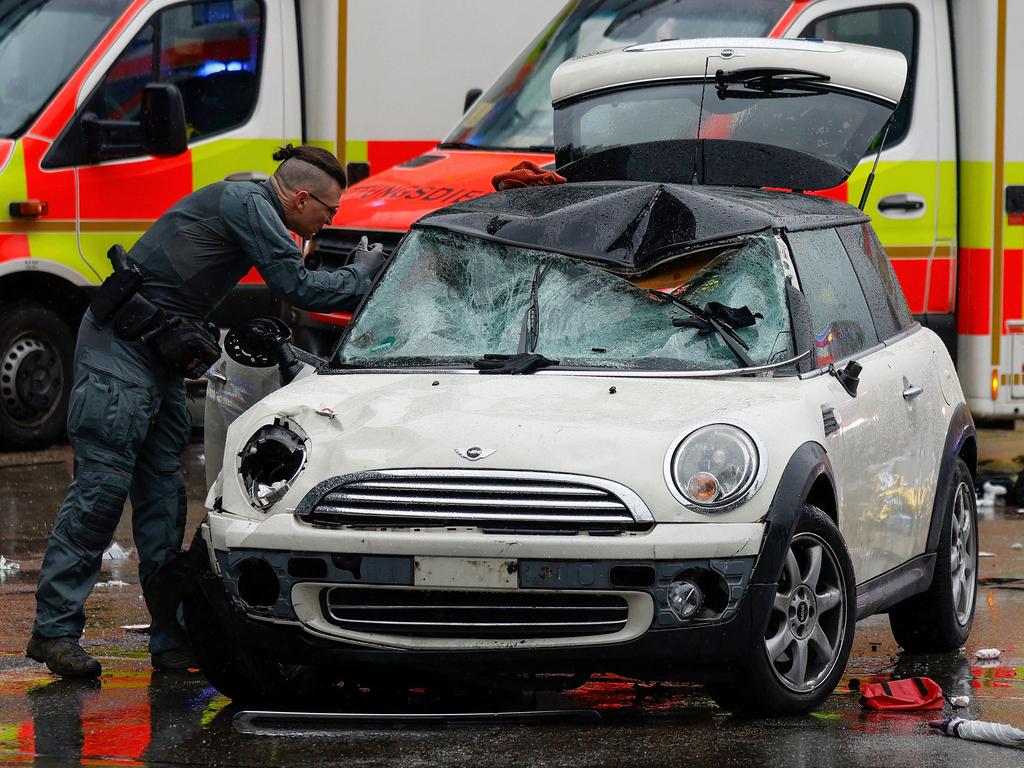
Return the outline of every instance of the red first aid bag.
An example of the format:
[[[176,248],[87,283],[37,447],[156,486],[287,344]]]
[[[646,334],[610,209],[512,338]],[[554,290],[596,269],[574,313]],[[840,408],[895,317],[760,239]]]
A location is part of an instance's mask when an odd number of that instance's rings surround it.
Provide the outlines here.
[[[944,705],[943,691],[936,682],[926,677],[915,677],[878,683],[860,685],[861,703],[865,708],[880,711],[909,711],[942,709]]]

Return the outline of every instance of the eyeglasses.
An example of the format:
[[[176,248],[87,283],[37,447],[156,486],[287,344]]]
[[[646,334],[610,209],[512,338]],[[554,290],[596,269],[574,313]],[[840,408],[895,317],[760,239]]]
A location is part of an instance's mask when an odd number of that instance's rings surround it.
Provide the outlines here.
[[[331,206],[319,198],[311,192],[306,193],[313,199],[325,207],[325,208],[329,213],[332,220],[338,212],[338,206]]]

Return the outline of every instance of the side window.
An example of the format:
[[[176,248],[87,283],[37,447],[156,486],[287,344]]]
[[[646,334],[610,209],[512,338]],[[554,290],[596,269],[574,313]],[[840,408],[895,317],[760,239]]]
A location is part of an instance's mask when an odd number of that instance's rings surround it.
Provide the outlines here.
[[[815,20],[802,31],[800,36],[881,47],[898,51],[906,57],[908,64],[908,74],[903,98],[894,115],[894,121],[886,140],[886,146],[892,146],[901,141],[908,131],[915,83],[915,58],[917,34],[917,16],[910,6],[884,6],[834,14]],[[870,151],[877,151],[877,143]]]
[[[156,15],[126,48],[89,99],[85,110],[107,120],[137,120],[143,87],[151,82],[166,82],[175,84],[182,94],[190,143],[244,124],[255,107],[259,89],[260,58],[263,24],[263,9],[260,0],[208,0],[173,6]]]
[[[877,343],[878,339],[872,318],[855,272],[839,236],[833,228],[812,231],[788,233],[787,238],[791,247],[802,291],[807,301],[812,322],[815,367],[819,367],[856,353]]]
[[[856,271],[873,315],[879,339],[887,339],[910,327],[913,322],[905,297],[888,257],[869,223],[839,227],[838,232]]]

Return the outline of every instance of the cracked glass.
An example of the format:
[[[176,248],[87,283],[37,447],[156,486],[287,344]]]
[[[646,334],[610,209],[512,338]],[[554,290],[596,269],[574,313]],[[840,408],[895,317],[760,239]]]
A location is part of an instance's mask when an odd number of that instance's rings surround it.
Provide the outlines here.
[[[536,347],[527,350],[558,360],[561,366],[626,370],[733,370],[741,365],[717,333],[673,325],[673,319],[692,316],[665,296],[578,258],[499,243],[442,230],[414,229],[393,257],[387,271],[351,325],[333,362],[334,366],[403,367],[422,365],[467,365],[487,354],[513,355],[522,350],[533,290],[537,299]],[[714,301],[735,308],[746,306],[759,317],[754,325],[735,329],[756,365],[792,358],[793,348],[783,269],[772,237],[767,233],[673,259],[675,285],[657,286],[701,308]]]

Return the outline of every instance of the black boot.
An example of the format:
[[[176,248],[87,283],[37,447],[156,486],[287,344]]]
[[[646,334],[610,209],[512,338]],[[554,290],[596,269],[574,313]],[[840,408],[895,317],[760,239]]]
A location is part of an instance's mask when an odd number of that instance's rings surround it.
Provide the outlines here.
[[[50,671],[63,677],[71,678],[94,679],[101,675],[101,665],[97,660],[84,651],[75,637],[48,638],[33,635],[26,648],[26,656],[36,661],[45,663]]]

